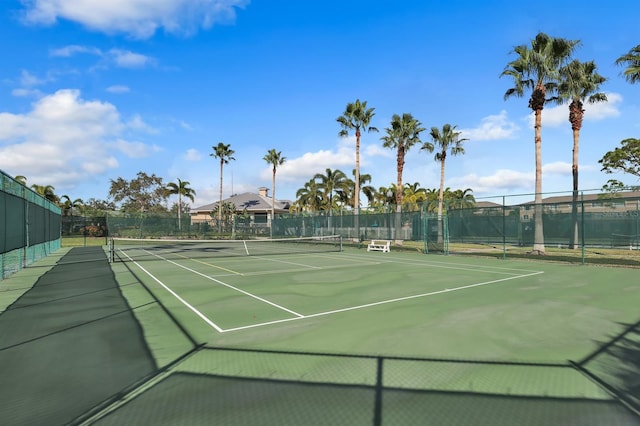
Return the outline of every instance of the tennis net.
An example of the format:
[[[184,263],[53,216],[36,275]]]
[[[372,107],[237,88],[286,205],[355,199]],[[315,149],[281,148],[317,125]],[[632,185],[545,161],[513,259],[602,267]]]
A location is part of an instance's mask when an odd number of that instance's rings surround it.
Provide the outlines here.
[[[316,237],[306,237],[275,239],[233,240],[203,240],[169,239],[143,239],[111,238],[109,244],[109,256],[112,262],[151,259],[184,259],[197,258],[258,256],[305,253],[336,252],[342,251],[342,238],[338,236],[320,236]]]

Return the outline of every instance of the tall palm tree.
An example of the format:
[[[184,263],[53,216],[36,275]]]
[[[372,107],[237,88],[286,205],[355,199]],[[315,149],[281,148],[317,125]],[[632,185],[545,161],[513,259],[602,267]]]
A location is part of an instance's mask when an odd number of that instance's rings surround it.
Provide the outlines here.
[[[281,152],[271,148],[263,158],[268,164],[272,165],[272,218],[276,217],[275,216],[275,200],[276,186],[275,182],[276,174],[277,167],[281,165],[286,161],[286,157],[283,157]]]
[[[387,134],[381,138],[384,148],[396,149],[397,175],[397,188],[403,188],[403,170],[405,163],[405,158],[406,154],[413,145],[422,142],[420,138],[420,133],[426,129],[422,127],[422,123],[416,119],[409,113],[403,113],[402,117],[396,114],[392,115],[391,126],[385,129]],[[396,205],[399,214],[401,212],[403,197],[403,191],[397,191]]]
[[[26,179],[26,177],[22,175],[17,175],[19,176],[15,176],[14,179],[15,180],[19,183],[24,186],[26,186],[27,177]]]
[[[342,137],[348,136],[350,131],[354,131],[356,139],[356,143],[355,184],[355,196],[354,209],[357,216],[360,203],[359,197],[360,189],[360,147],[361,131],[372,132],[378,132],[377,128],[370,125],[372,119],[375,114],[374,112],[375,108],[367,108],[367,102],[358,99],[353,103],[348,103],[342,116],[338,117],[336,120],[343,129],[338,133]]]
[[[585,100],[591,104],[608,100],[606,94],[599,92],[601,86],[607,79],[596,72],[596,65],[593,61],[587,62],[581,62],[575,59],[560,69],[561,80],[558,90],[559,100],[564,101],[569,101],[569,121],[571,125],[573,137],[572,176],[573,182],[572,205],[572,226],[569,247],[575,249],[578,245],[578,223],[577,206],[579,185],[578,178],[579,139],[585,110],[583,108]]]
[[[185,197],[189,199],[194,203],[196,191],[189,187],[190,182],[182,180],[178,178],[176,183],[172,182],[167,184],[165,188],[164,192],[166,196],[174,195],[178,195],[178,229],[181,230],[181,223],[182,201],[182,197]]]
[[[313,211],[321,210],[320,209],[322,205],[323,196],[322,191],[318,183],[314,178],[304,184],[304,186],[296,191],[296,200],[294,203],[296,207],[302,210]]]
[[[616,61],[616,65],[625,65],[626,69],[622,72],[625,78],[629,83],[640,83],[640,45],[638,45],[633,48],[627,53],[619,57]]]
[[[232,155],[236,152],[230,148],[230,144],[224,144],[223,142],[219,142],[217,146],[211,146],[214,152],[209,155],[220,160],[220,176],[219,199],[219,206],[222,206],[223,176],[223,165],[228,163],[232,160],[236,160]],[[222,226],[222,215],[223,209],[218,207],[218,212],[219,232],[221,232]]]
[[[334,193],[343,193],[349,191],[349,180],[344,172],[338,169],[334,170],[327,168],[324,175],[319,173],[314,176],[314,180],[318,181],[318,185],[323,191],[324,195],[324,199],[328,204],[328,208],[329,216],[331,216],[334,205]]]
[[[442,219],[445,171],[445,163],[446,159],[449,154],[453,156],[464,154],[463,142],[469,139],[459,137],[461,133],[456,131],[457,126],[453,126],[447,123],[443,125],[442,130],[436,127],[432,127],[430,133],[434,145],[438,147],[434,158],[436,162],[440,163],[440,183],[438,197],[438,243],[442,243]]]
[[[541,136],[542,116],[542,111],[546,102],[553,100],[553,97],[547,98],[555,93],[559,78],[559,70],[569,59],[579,41],[575,41],[551,37],[541,32],[531,42],[531,46],[523,45],[515,46],[513,52],[518,56],[513,61],[509,62],[500,75],[513,78],[514,86],[505,92],[504,98],[517,97],[523,97],[526,90],[531,90],[528,107],[534,112],[535,120],[534,128],[535,156],[535,217],[533,254],[544,254],[545,249],[542,216],[542,167],[541,148],[542,140]]]

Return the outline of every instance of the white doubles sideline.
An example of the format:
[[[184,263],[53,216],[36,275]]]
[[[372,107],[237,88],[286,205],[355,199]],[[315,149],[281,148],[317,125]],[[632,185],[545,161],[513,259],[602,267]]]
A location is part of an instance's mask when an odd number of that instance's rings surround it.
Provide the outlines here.
[[[545,271],[538,271],[504,268],[478,269],[477,265],[466,265],[454,266],[441,262],[421,262],[422,265],[439,268],[510,275],[508,277],[440,290],[413,295],[395,298],[334,310],[305,315],[297,312],[224,282],[218,279],[158,255],[154,256],[197,275],[255,299],[291,314],[294,317],[225,329],[215,323],[127,254],[122,252],[127,258],[167,291],[181,303],[218,332],[223,333],[259,327],[303,319],[329,315],[403,301],[474,288],[511,280],[543,274]],[[416,262],[389,260],[383,262],[369,262],[374,264],[389,263],[395,263],[406,264],[415,266]],[[303,266],[307,269],[333,269],[284,261],[280,262]],[[264,273],[290,272],[302,270],[301,269],[282,271],[268,271]],[[365,256],[349,256],[358,260],[363,260]],[[269,258],[260,258],[264,260],[273,260]],[[332,257],[330,254],[325,257]]]

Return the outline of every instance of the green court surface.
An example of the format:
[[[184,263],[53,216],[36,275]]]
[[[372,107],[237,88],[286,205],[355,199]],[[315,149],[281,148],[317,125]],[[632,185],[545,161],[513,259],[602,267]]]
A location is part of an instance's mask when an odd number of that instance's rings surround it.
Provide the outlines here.
[[[619,425],[640,424],[640,281],[637,269],[594,267],[519,260],[430,255],[410,251],[385,253],[349,248],[340,251],[246,256],[241,252],[199,249],[199,255],[183,250],[166,252],[143,248],[114,253],[117,261],[111,264],[112,278],[135,319],[156,367],[155,372],[75,417],[77,424],[300,424],[337,425],[424,424],[545,425],[550,424]]]
[[[544,362],[580,359],[640,316],[640,282],[637,270],[571,266],[556,264],[447,256],[427,256],[416,253],[368,253],[363,250],[348,250],[342,253],[318,253],[277,256],[220,257],[208,259],[157,259],[113,264],[117,278],[126,279],[132,272],[178,320],[197,342],[232,347],[394,356],[409,356]],[[125,284],[122,291],[137,304],[135,291]]]

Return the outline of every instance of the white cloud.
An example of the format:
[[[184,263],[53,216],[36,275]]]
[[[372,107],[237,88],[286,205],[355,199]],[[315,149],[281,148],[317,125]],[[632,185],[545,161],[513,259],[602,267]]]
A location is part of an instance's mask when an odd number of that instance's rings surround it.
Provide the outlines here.
[[[388,158],[396,158],[396,151],[391,149],[385,148],[381,145],[375,145],[365,145],[363,152],[366,156],[374,157],[378,156]]]
[[[17,89],[13,89],[11,93],[13,96],[18,97],[40,97],[42,96],[42,92],[38,90],[28,89],[19,88]]]
[[[142,158],[150,156],[152,153],[161,151],[161,148],[155,145],[148,145],[141,142],[131,142],[119,139],[112,143],[111,142],[111,146],[131,158]]]
[[[100,56],[102,53],[99,49],[92,47],[83,46],[77,45],[69,45],[62,48],[55,49],[51,49],[49,52],[50,56],[55,57],[70,57],[76,54],[81,53],[96,55]]]
[[[187,35],[193,33],[199,28],[208,29],[216,23],[227,23],[235,21],[235,8],[241,8],[248,4],[250,0],[112,0],[106,1],[84,0],[22,0],[25,7],[23,18],[26,23],[52,25],[59,19],[63,19],[79,23],[91,29],[107,33],[124,33],[136,38],[149,38],[160,28],[169,33]]]
[[[514,123],[508,120],[507,113],[504,109],[499,114],[487,116],[481,120],[482,122],[479,127],[466,129],[459,129],[462,137],[473,141],[486,140],[507,139],[512,137],[520,128]]]
[[[188,149],[184,155],[184,157],[187,161],[194,162],[199,161],[202,159],[202,155],[198,150],[194,149]]]
[[[572,164],[566,162],[558,161],[553,163],[543,164],[542,171],[543,175],[547,175],[551,174],[558,175],[571,175],[572,171]]]
[[[107,92],[117,94],[126,93],[130,92],[130,88],[126,86],[122,85],[111,85],[113,86],[109,86],[106,90]]]
[[[451,187],[462,188],[472,188],[475,194],[490,194],[503,193],[518,190],[529,191],[533,189],[535,184],[535,174],[506,169],[501,169],[494,172],[494,174],[487,176],[480,176],[476,174],[470,174],[460,177],[450,179]]]
[[[123,122],[117,109],[111,104],[106,102],[83,100],[78,90],[60,90],[36,101],[29,112],[24,114],[0,113],[0,168],[11,174],[27,176],[30,183],[51,185],[59,189],[68,188],[119,165],[114,153],[121,151],[131,156],[147,155],[159,149],[137,142],[127,142],[119,136],[127,127]]]
[[[325,150],[314,152],[305,153],[301,157],[289,159],[277,169],[277,176],[278,180],[289,181],[295,181],[301,179],[307,180],[313,177],[317,173],[324,173],[327,168],[336,169],[340,169],[350,177],[352,168],[355,167],[355,153],[347,147],[340,146],[337,151]],[[261,171],[260,178],[270,181],[272,174],[272,170],[270,166]]]
[[[25,70],[22,70],[20,80],[20,84],[24,87],[31,87],[44,84],[47,80],[45,79],[38,78],[38,77]]]
[[[123,68],[143,68],[147,66],[155,64],[155,60],[145,55],[140,54],[132,52],[127,50],[115,49],[111,49],[108,55],[109,59],[117,66]]]
[[[153,134],[157,134],[158,131],[146,123],[140,116],[136,114],[127,122],[127,127],[134,130],[138,131],[142,131],[146,133]]]

